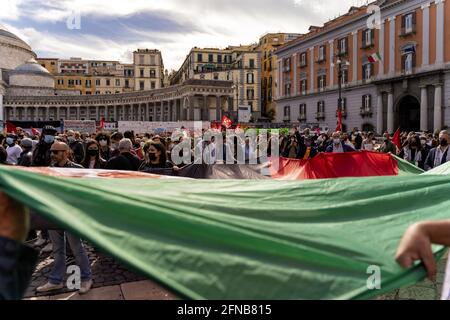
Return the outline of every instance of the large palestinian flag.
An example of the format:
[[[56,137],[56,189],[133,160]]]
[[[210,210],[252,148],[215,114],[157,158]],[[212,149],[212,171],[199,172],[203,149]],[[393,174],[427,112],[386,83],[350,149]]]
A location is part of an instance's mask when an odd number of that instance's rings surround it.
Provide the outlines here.
[[[410,224],[420,221],[450,218],[450,178],[448,165],[428,174],[328,179],[281,181],[273,179],[255,180],[205,180],[185,178],[174,178],[136,173],[63,169],[20,169],[0,165],[0,190],[36,211],[43,217],[91,242],[123,263],[159,282],[183,297],[195,299],[355,299],[370,298],[419,281],[425,277],[424,268],[419,264],[408,270],[402,269],[394,260],[395,252],[403,233]],[[371,290],[366,283],[374,266],[380,269],[381,290]],[[432,249],[438,258],[444,253],[444,247],[436,246]]]

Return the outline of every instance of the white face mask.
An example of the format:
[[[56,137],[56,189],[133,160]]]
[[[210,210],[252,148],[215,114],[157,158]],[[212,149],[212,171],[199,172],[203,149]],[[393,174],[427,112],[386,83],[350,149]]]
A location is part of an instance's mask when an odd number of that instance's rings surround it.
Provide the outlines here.
[[[342,141],[339,139],[333,139],[333,143],[336,144],[338,144]]]
[[[107,140],[100,140],[99,143],[101,147],[103,147],[107,146]]]

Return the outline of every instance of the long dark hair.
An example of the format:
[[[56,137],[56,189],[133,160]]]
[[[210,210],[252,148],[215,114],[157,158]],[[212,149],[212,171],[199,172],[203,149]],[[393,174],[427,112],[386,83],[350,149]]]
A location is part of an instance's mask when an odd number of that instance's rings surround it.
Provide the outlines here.
[[[89,138],[86,142],[85,157],[81,164],[85,168],[89,168],[90,161],[90,157],[88,154],[88,148],[92,145],[96,145],[98,149],[98,152],[95,158],[96,164],[100,161],[100,148],[99,144],[96,140],[90,139]]]
[[[143,150],[146,155],[152,145],[157,151],[161,152],[159,164],[165,164],[167,161],[167,155],[165,146],[161,143],[159,142],[155,142],[151,140],[144,145],[144,146]],[[146,162],[149,163],[151,162],[149,160],[146,156]]]

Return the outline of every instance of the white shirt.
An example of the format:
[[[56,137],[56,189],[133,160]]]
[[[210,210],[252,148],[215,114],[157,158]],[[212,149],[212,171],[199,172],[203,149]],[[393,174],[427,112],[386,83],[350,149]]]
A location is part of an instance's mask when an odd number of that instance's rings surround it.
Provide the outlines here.
[[[18,161],[18,159],[20,156],[22,152],[22,148],[19,145],[15,144],[15,145],[11,147],[9,145],[6,150],[7,152],[7,163],[17,165]]]
[[[435,159],[434,163],[434,167],[437,167],[441,165],[442,163],[442,158],[444,154],[448,149],[449,147],[447,146],[443,151],[439,145],[436,149]],[[447,151],[446,162],[450,161],[450,150],[448,153]]]
[[[336,146],[333,142],[333,153],[343,153],[344,151],[342,145],[342,143],[339,143],[337,147]]]

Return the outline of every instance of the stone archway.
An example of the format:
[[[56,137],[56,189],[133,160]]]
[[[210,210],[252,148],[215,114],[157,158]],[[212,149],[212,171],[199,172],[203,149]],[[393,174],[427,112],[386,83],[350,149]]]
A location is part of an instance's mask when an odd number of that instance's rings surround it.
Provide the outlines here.
[[[419,100],[415,97],[411,95],[405,95],[398,101],[396,109],[397,110],[396,115],[396,127],[401,129],[403,131],[420,131],[420,104]]]

